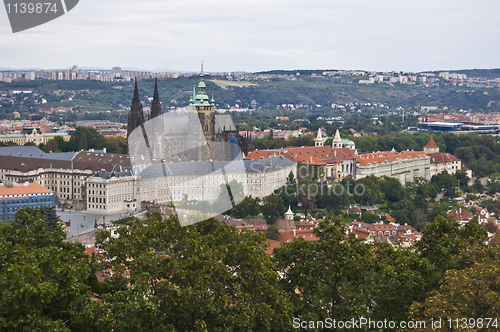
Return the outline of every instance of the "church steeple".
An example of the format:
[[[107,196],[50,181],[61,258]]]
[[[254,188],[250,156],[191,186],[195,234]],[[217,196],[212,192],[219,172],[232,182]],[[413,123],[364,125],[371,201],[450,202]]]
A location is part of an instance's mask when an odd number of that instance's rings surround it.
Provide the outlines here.
[[[334,139],[332,141],[332,148],[336,149],[337,148],[342,148],[342,140],[340,136],[339,130],[337,128]]]
[[[203,69],[203,61],[201,65],[201,70],[199,75],[200,79],[198,86],[198,91],[195,96],[194,100],[194,104],[197,106],[210,106],[209,98],[206,92],[205,75]]]
[[[157,78],[155,78],[155,82],[154,95],[153,100],[151,106],[151,119],[161,115],[161,102],[160,104],[158,89]]]
[[[139,98],[138,86],[137,79],[135,79],[135,83],[134,94],[131,105],[131,110],[129,114],[127,128],[127,136],[129,137],[133,130],[140,126],[144,123],[143,108],[141,102]]]
[[[135,85],[133,98],[132,102],[134,103],[135,102],[140,102],[139,97],[138,91],[138,87],[137,78],[135,78]]]
[[[322,133],[321,132],[321,128],[319,128],[318,131],[317,136],[314,140],[315,142],[315,146],[318,147],[322,147],[324,142],[323,141]]]

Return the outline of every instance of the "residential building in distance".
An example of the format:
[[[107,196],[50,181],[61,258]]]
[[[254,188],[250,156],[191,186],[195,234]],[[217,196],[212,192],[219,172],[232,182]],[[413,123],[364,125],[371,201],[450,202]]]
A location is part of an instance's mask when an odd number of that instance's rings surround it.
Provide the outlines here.
[[[0,134],[0,142],[12,142],[22,146],[29,142],[31,142],[37,145],[42,143],[46,143],[50,140],[58,136],[62,137],[65,141],[69,141],[71,137],[67,130],[60,130],[56,132],[52,133],[44,133],[40,132],[35,128],[24,128],[22,133],[16,134]]]
[[[32,208],[39,207],[55,207],[57,198],[53,192],[36,183],[25,182],[21,184],[0,184],[0,219],[5,221],[13,219],[18,209],[27,206]]]

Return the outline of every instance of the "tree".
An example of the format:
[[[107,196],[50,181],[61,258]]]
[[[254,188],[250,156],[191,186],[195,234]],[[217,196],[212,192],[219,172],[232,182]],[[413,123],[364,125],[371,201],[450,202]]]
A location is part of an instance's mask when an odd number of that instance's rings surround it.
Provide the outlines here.
[[[254,216],[258,215],[260,211],[259,198],[255,198],[255,199],[250,196],[246,196],[240,203],[230,210],[229,209],[228,214],[236,218],[244,218],[248,216]]]
[[[294,187],[296,185],[296,181],[294,175],[292,171],[291,170],[287,178],[286,182],[286,186],[290,187],[290,186]]]
[[[315,185],[313,184],[307,183],[303,183],[299,188],[297,192],[297,202],[304,208],[302,209],[309,210],[314,209],[315,206],[317,190]]]
[[[240,231],[213,218],[182,228],[177,218],[169,218],[162,222],[153,221],[145,228],[120,229],[120,239],[111,238],[108,233],[102,232],[97,237],[98,244],[106,251],[102,258],[94,257],[94,268],[104,274],[111,269],[114,273],[103,282],[98,282],[93,289],[101,306],[87,329],[139,331],[284,331],[291,328],[291,303],[278,286],[278,276],[264,250],[266,243],[264,236],[247,230]],[[126,270],[127,277],[122,275]]]
[[[78,148],[79,148],[79,149],[84,151],[88,149],[87,140],[85,133],[83,133],[80,140]]]
[[[278,241],[281,235],[277,226],[275,225],[269,225],[265,233],[266,238]]]
[[[415,244],[415,248],[423,258],[427,259],[433,266],[433,275],[429,278],[428,283],[436,288],[446,271],[452,269],[463,268],[465,263],[459,255],[466,247],[471,245],[484,246],[488,237],[486,231],[478,224],[477,220],[470,220],[463,229],[459,228],[459,223],[450,217],[446,218],[442,216],[438,216],[433,222],[427,224],[423,231],[421,240]]]
[[[47,225],[47,229],[51,231],[54,231],[58,227],[60,223],[60,219],[57,215],[54,207],[44,207],[46,215],[45,220]]]
[[[361,221],[371,224],[376,222],[380,220],[380,217],[376,214],[369,211],[363,211],[361,217]]]
[[[272,194],[263,198],[263,202],[262,211],[264,217],[268,225],[274,224],[279,217],[283,216],[286,210],[282,199],[278,196]]]
[[[386,198],[390,202],[398,202],[406,197],[406,193],[404,188],[398,180],[394,178],[385,177],[385,178],[377,180],[377,183],[380,187]]]
[[[364,288],[368,281],[373,269],[373,253],[370,245],[355,237],[353,233],[346,237],[345,222],[341,219],[328,217],[314,230],[314,234],[318,237],[318,241],[308,241],[301,238],[295,239],[291,242],[283,243],[281,247],[274,250],[273,257],[277,269],[283,276],[281,283],[293,303],[295,311],[294,316],[307,321],[324,320],[328,317],[340,320],[367,315],[370,301],[366,296]]]
[[[26,207],[18,210],[13,221],[0,223],[0,259],[2,263],[0,269],[0,331],[85,331],[91,305],[91,293],[87,282],[89,275],[89,260],[87,255],[83,253],[84,247],[79,244],[65,242],[65,234],[59,226],[49,231],[46,221],[47,215],[43,208],[37,208],[33,209]]]
[[[441,173],[436,175],[435,175],[431,178],[431,182],[437,184],[440,189],[444,190],[445,196],[447,196],[453,198],[455,193],[455,189],[458,185],[458,182],[454,175],[449,174],[445,171]]]
[[[47,153],[52,152],[57,152],[59,149],[58,141],[54,139],[50,139],[45,145],[43,148],[43,151]]]
[[[431,266],[427,260],[421,258],[419,254],[413,251],[412,248],[394,247],[387,243],[376,243],[374,249],[375,254],[374,269],[373,274],[368,292],[368,296],[372,301],[370,317],[373,320],[378,320],[407,321],[409,308],[416,301],[420,301],[424,300],[429,287],[426,281],[431,270]]]
[[[497,330],[499,326],[498,318],[500,314],[500,308],[498,304],[500,297],[500,283],[499,244],[493,244],[486,247],[470,247],[462,254],[471,264],[463,270],[450,270],[446,272],[443,282],[439,289],[433,292],[423,301],[414,303],[410,311],[413,319],[424,319],[430,327],[430,321],[442,320],[444,326],[448,327],[451,321],[453,330],[459,329],[456,326],[458,320],[459,327],[463,323],[462,318],[466,317],[482,323],[482,326],[476,325],[473,330]],[[489,323],[485,318],[493,318]]]
[[[357,147],[361,149],[364,152],[372,152],[377,151],[378,147],[378,140],[374,137],[370,135],[368,135],[361,138],[361,139],[357,145]]]

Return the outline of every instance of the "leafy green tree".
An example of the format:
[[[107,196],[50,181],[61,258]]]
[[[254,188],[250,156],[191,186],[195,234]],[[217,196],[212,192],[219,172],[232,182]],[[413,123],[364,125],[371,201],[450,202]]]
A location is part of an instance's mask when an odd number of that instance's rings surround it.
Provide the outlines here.
[[[44,145],[43,150],[43,151],[47,153],[52,152],[56,152],[60,151],[59,148],[58,141],[55,139],[51,139]]]
[[[433,222],[429,223],[423,231],[421,240],[416,243],[415,248],[423,258],[427,259],[433,266],[433,274],[428,281],[429,285],[437,286],[447,270],[461,268],[463,268],[465,263],[460,258],[459,254],[467,247],[473,245],[484,246],[488,237],[486,231],[478,224],[477,220],[473,220],[467,223],[465,227],[461,229],[457,221],[450,217],[446,218],[439,215]]]
[[[379,186],[382,192],[386,198],[389,202],[398,202],[406,197],[406,192],[404,188],[401,184],[400,181],[394,178],[385,177],[376,181]]]
[[[277,226],[275,225],[269,225],[265,233],[266,238],[278,241],[281,235]]]
[[[444,190],[445,196],[447,196],[453,198],[455,194],[455,189],[458,185],[458,182],[454,175],[449,174],[445,171],[441,173],[436,175],[434,175],[431,179],[431,183],[436,183],[439,188],[443,190]]]
[[[286,183],[287,186],[292,186],[292,187],[296,185],[296,180],[292,171],[291,170],[287,178]]]
[[[290,172],[288,176],[286,181],[286,185],[276,190],[275,190],[274,194],[280,196],[284,203],[284,206],[297,206],[297,183],[295,178],[293,174],[293,172]]]
[[[65,242],[65,234],[59,226],[49,231],[46,221],[47,215],[43,208],[33,209],[27,207],[17,210],[14,220],[0,223],[0,287],[0,331],[85,331],[91,305],[91,293],[88,286],[89,271],[89,260],[87,255],[83,253],[84,247],[79,244]]]
[[[297,192],[297,202],[301,205],[303,209],[308,210],[314,209],[315,206],[317,190],[315,185],[313,184],[307,183],[303,183],[299,188]]]
[[[364,211],[361,216],[361,221],[371,224],[376,222],[380,220],[380,217],[376,214],[369,211]]]
[[[327,218],[313,231],[319,240],[315,241],[309,241],[299,238],[287,243],[274,250],[273,257],[277,270],[283,273],[282,286],[292,301],[295,310],[294,317],[309,321],[324,320],[329,317],[339,320],[367,315],[370,302],[363,291],[373,268],[373,253],[370,246],[362,240],[355,237],[352,233],[346,238],[346,230],[344,220]]]
[[[254,216],[258,215],[260,211],[259,198],[254,198],[250,196],[246,196],[240,203],[230,210],[229,209],[228,214],[236,218],[244,218],[248,216]]]
[[[403,224],[408,224],[413,226],[415,221],[414,217],[415,217],[416,210],[413,201],[408,199],[404,199],[395,203],[391,203],[388,205],[391,210],[391,215],[398,223]]]
[[[88,149],[87,143],[87,139],[85,133],[83,133],[80,140],[79,145],[79,149],[84,151]]]
[[[494,320],[500,315],[500,309],[498,302],[500,295],[499,285],[500,281],[499,246],[497,242],[488,246],[470,247],[461,254],[463,260],[468,261],[470,265],[463,269],[454,269],[446,271],[442,285],[423,301],[415,302],[410,311],[412,319],[425,319],[429,327],[431,321],[442,320],[443,326],[449,326],[449,318],[455,328],[456,320],[461,324],[464,317],[474,319],[477,323],[481,319],[484,325],[480,326],[476,325],[474,330],[497,330],[499,322]],[[488,321],[483,318],[492,318],[493,325],[487,327]]]
[[[104,232],[97,235],[97,242],[105,251],[102,258],[94,257],[94,270],[103,272],[113,271],[104,282],[98,282],[93,289],[100,304],[88,328],[105,331],[284,331],[291,328],[291,305],[284,292],[279,289],[278,278],[271,261],[264,251],[266,245],[264,236],[247,230],[239,231],[235,228],[212,218],[186,227],[181,227],[177,218],[171,218],[161,222],[153,221],[145,228],[120,229],[120,239],[111,238]]]
[[[365,136],[358,142],[357,147],[358,148],[362,150],[364,152],[373,152],[378,150],[378,139],[372,136],[368,135],[366,136]]]
[[[427,260],[420,257],[420,255],[410,248],[400,247],[402,246],[394,247],[387,243],[377,243],[374,248],[375,256],[375,260],[373,274],[368,292],[368,297],[372,302],[370,316],[371,320],[380,320],[407,321],[410,307],[414,302],[424,300],[429,288],[426,281],[431,271],[431,266]]]
[[[271,195],[264,197],[263,201],[262,212],[263,215],[266,220],[267,224],[271,225],[274,224],[279,217],[283,216],[286,211],[282,198],[271,193]]]
[[[57,215],[54,207],[44,207],[46,216],[45,219],[47,225],[47,229],[51,231],[54,231],[58,227],[60,223],[60,219]]]
[[[163,219],[161,214],[159,212],[155,211],[148,211],[147,214],[147,218],[151,219],[153,218],[159,221],[161,221]]]

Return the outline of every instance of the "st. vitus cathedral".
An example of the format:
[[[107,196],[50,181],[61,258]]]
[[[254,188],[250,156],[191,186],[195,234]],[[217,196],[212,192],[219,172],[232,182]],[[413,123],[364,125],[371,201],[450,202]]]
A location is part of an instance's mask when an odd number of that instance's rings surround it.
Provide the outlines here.
[[[153,99],[150,114],[145,122],[142,105],[139,98],[137,80],[135,84],[135,88],[130,111],[127,130],[130,156],[133,165],[142,165],[169,162],[184,162],[229,161],[238,158],[239,151],[238,146],[238,135],[237,130],[229,114],[215,114],[215,103],[213,96],[210,100],[206,92],[205,76],[202,64],[198,89],[193,86],[193,93],[189,103],[189,112],[167,112],[162,114],[158,91],[158,84],[156,79]]]

